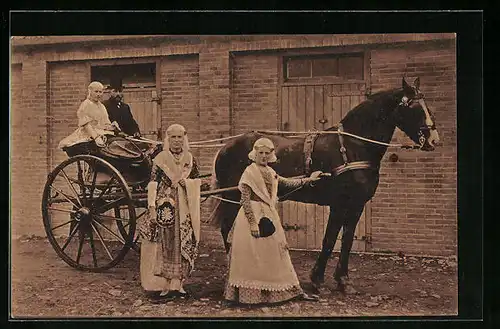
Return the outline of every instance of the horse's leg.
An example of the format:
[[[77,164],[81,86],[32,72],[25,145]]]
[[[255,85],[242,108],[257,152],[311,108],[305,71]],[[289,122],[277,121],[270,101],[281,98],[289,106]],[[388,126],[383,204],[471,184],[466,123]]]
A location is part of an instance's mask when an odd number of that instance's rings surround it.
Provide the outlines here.
[[[322,244],[322,249],[320,253],[314,266],[310,276],[311,282],[316,291],[319,289],[320,284],[324,282],[324,274],[328,260],[332,252],[335,245],[336,240],[343,222],[342,218],[345,214],[345,210],[335,207],[335,211],[333,206],[330,206],[330,212],[326,230],[324,238]]]
[[[230,249],[230,244],[227,240],[228,236],[238,212],[239,207],[232,204],[229,204],[224,202],[220,205],[221,209],[220,208],[221,227],[220,227],[226,254],[228,254]]]
[[[226,253],[227,254],[228,254],[230,249],[230,245],[227,241],[228,235],[231,228],[231,227],[229,224],[230,220],[227,218],[223,218],[223,220],[221,224],[221,233],[223,240],[224,245]]]
[[[340,254],[339,260],[335,269],[334,278],[338,285],[338,289],[344,292],[348,292],[353,293],[355,292],[348,282],[348,264],[350,252],[351,251],[356,227],[362,213],[365,204],[361,204],[354,207],[353,205],[349,208],[351,212],[345,218],[343,226],[342,225],[343,230]],[[345,289],[349,288],[350,290]]]

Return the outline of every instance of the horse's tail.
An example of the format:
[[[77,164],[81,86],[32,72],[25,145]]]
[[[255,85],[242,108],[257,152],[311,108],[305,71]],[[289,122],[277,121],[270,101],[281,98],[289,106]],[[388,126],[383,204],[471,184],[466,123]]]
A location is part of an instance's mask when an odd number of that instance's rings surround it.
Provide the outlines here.
[[[220,225],[219,206],[221,204],[221,200],[216,198],[211,198],[210,202],[210,206],[211,212],[206,222],[215,226],[219,226]],[[216,173],[215,167],[216,161],[219,155],[220,149],[219,149],[215,155],[214,158],[212,166],[211,179],[210,186],[210,190],[214,190],[220,188],[219,182],[217,178]]]

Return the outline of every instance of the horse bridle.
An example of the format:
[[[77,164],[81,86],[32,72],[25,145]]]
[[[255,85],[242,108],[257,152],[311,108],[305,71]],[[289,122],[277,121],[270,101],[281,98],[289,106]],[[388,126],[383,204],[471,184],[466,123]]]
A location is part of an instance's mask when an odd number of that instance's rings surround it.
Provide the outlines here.
[[[418,134],[419,142],[421,147],[425,144],[426,138],[424,132],[428,132],[433,129],[437,129],[436,128],[434,121],[435,121],[432,117],[433,117],[430,112],[429,114],[431,117],[432,123],[432,125],[425,124],[420,127],[419,128]],[[423,94],[416,90],[415,89],[415,94],[416,96],[412,98],[409,98],[405,96],[402,97],[401,102],[397,105],[400,106],[405,107],[409,107],[415,102],[419,102],[424,99],[424,98]]]

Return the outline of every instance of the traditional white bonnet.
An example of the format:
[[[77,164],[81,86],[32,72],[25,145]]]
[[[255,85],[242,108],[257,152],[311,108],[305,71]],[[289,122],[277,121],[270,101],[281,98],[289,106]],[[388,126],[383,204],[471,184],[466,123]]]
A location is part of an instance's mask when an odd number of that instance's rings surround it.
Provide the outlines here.
[[[255,162],[256,160],[256,152],[259,148],[264,147],[265,147],[271,150],[270,159],[269,157],[268,162],[276,162],[277,158],[275,152],[275,148],[273,143],[270,139],[266,138],[260,138],[254,143],[252,151],[248,154],[248,158],[253,161]]]
[[[163,150],[169,150],[170,147],[169,138],[173,133],[180,133],[184,135],[184,140],[182,148],[183,153],[184,152],[189,151],[189,144],[186,130],[185,129],[182,125],[178,124],[173,124],[168,127],[166,131],[166,135],[163,144]]]
[[[90,83],[87,88],[87,98],[90,94],[91,90],[102,89],[104,89],[104,85],[100,82],[98,81],[94,81]]]

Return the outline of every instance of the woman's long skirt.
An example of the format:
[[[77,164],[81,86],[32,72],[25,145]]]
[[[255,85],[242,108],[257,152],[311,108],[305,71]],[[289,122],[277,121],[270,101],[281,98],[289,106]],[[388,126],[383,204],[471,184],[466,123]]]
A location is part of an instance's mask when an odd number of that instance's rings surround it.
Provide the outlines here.
[[[248,304],[273,303],[285,301],[300,295],[304,292],[301,288],[289,254],[284,231],[277,211],[265,204],[255,201],[251,202],[258,221],[263,214],[271,219],[276,229],[275,233],[268,237],[262,237],[256,238],[251,235],[250,226],[242,208],[239,211],[227,240],[231,243],[228,278],[224,295],[227,300]]]

